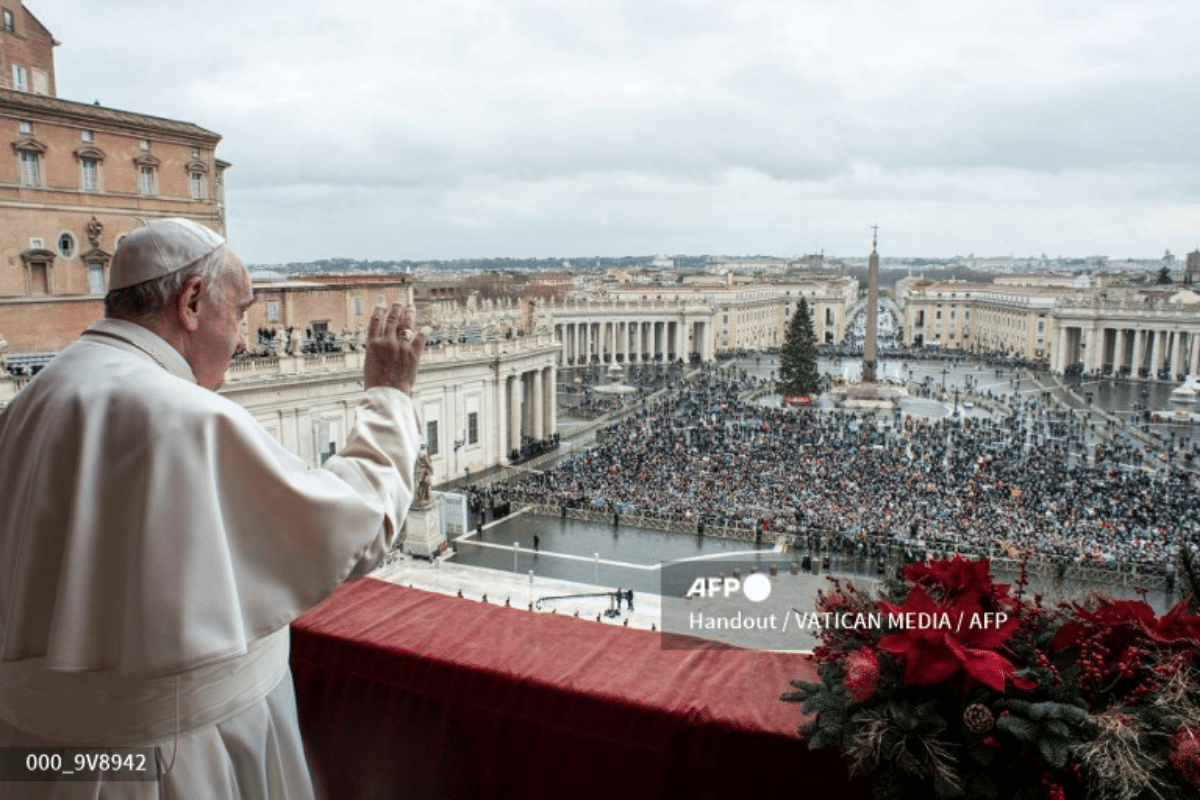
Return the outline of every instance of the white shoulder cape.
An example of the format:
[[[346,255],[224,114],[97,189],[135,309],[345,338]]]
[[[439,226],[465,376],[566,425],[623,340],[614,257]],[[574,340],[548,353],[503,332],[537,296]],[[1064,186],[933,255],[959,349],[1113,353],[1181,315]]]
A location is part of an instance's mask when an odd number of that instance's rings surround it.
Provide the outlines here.
[[[284,626],[348,578],[373,568],[391,544],[411,503],[419,433],[410,398],[395,389],[368,390],[342,452],[312,470],[276,442],[242,407],[192,382],[166,359],[178,355],[157,337],[149,337],[171,351],[166,355],[133,336],[106,320],[56,357],[0,414],[0,606],[0,661],[45,656],[47,667],[58,670],[112,670],[127,676],[164,675],[244,654],[249,643]]]

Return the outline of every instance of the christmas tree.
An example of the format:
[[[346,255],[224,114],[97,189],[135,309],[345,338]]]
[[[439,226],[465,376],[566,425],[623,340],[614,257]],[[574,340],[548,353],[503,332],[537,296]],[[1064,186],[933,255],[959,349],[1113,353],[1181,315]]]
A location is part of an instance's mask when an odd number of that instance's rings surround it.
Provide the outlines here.
[[[781,354],[780,389],[785,396],[801,396],[818,394],[820,389],[820,377],[817,366],[817,344],[811,315],[806,302],[802,297],[788,328]]]

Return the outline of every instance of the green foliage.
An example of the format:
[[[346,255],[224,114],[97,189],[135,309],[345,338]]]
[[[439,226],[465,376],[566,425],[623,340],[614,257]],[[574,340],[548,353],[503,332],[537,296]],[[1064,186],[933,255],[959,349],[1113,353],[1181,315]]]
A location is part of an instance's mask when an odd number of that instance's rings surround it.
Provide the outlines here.
[[[817,366],[818,348],[811,313],[805,300],[801,298],[788,328],[780,357],[780,389],[785,396],[801,396],[818,394],[820,390],[820,376]]]
[[[1183,596],[1190,596],[1189,609],[1193,612],[1200,612],[1200,551],[1184,543],[1178,550],[1176,560],[1179,574],[1182,582],[1181,588]]]

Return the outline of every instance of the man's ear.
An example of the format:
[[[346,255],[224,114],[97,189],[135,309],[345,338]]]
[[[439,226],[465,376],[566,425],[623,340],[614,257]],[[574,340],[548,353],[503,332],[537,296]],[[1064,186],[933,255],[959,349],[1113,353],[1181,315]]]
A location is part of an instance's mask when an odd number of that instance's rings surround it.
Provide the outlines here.
[[[176,311],[181,327],[188,332],[193,332],[199,327],[201,302],[203,298],[204,288],[202,279],[197,276],[188,279],[181,289],[176,302]]]

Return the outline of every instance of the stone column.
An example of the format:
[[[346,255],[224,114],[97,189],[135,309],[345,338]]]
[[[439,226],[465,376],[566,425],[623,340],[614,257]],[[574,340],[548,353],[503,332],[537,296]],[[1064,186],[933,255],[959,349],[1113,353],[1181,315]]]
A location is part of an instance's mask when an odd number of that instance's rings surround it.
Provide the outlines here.
[[[1089,372],[1093,372],[1098,369],[1103,348],[1103,340],[1100,327],[1097,323],[1093,323],[1088,333],[1087,349],[1087,356],[1085,360],[1085,369]]]
[[[522,380],[520,375],[509,376],[509,436],[508,451],[519,449],[521,442],[522,408]]]
[[[526,371],[522,376],[523,409],[522,430],[522,441],[525,436],[534,436],[536,429],[534,413],[537,396],[533,391],[533,385],[534,373]]]
[[[1051,367],[1052,372],[1060,374],[1064,373],[1067,365],[1066,361],[1067,357],[1067,336],[1068,328],[1064,325],[1060,324],[1057,329],[1056,334],[1056,340]]]
[[[1162,365],[1162,332],[1155,330],[1153,333],[1153,342],[1151,350],[1150,376],[1152,379],[1157,378],[1157,374]]]
[[[1146,331],[1142,329],[1135,329],[1133,332],[1133,350],[1131,368],[1131,376],[1136,378],[1143,365],[1145,352]]]
[[[543,381],[543,370],[534,370],[530,375],[532,385],[531,397],[532,395],[530,435],[536,438],[543,438],[545,401]]]
[[[1196,331],[1189,334],[1190,346],[1190,364],[1189,375],[1195,376],[1200,374],[1200,340]]]
[[[541,438],[549,439],[557,431],[557,419],[556,415],[557,401],[557,391],[556,387],[557,377],[555,366],[545,367],[543,385],[544,389],[543,400],[543,426],[541,434]]]

